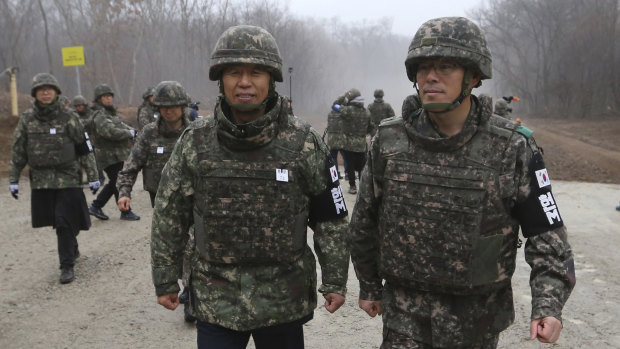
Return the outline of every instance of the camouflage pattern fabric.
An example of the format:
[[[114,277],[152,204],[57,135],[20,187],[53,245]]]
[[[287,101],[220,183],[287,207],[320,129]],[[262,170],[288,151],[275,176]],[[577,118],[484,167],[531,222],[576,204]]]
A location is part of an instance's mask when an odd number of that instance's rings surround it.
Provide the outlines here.
[[[94,110],[92,110],[87,104],[84,109],[82,111],[78,112],[79,111],[75,111],[73,112],[77,113],[84,128],[87,133],[88,133],[89,137],[92,137],[95,133],[93,120],[94,114]]]
[[[101,169],[104,169],[110,165],[124,161],[129,154],[130,150],[128,141],[132,139],[131,127],[122,122],[116,114],[116,107],[106,107],[96,102],[94,105],[95,110],[93,117],[94,133],[92,138],[94,138],[97,166]]]
[[[117,178],[117,186],[119,193],[119,197],[131,197],[131,192],[137,178],[138,172],[143,171],[143,186],[146,191],[156,193],[163,168],[170,156],[178,138],[189,123],[189,116],[184,113],[182,117],[183,123],[183,127],[178,130],[169,130],[163,118],[159,118],[156,122],[146,125],[144,129],[139,133],[135,143]]]
[[[151,241],[151,257],[153,280],[157,295],[179,292],[177,280],[181,275],[183,250],[188,242],[187,231],[193,223],[193,214],[198,188],[195,184],[203,172],[194,133],[206,128],[216,127],[222,152],[228,152],[235,156],[251,156],[262,159],[261,148],[275,138],[286,139],[291,135],[280,132],[280,128],[295,129],[307,128],[306,138],[298,155],[300,170],[297,183],[306,196],[314,196],[326,190],[326,161],[328,150],[318,134],[295,116],[287,114],[281,97],[277,97],[277,103],[265,115],[250,123],[244,125],[244,131],[231,123],[223,113],[220,102],[214,115],[197,120],[182,135],[164,169],[157,196],[153,218]],[[311,314],[317,305],[316,288],[316,261],[310,248],[306,243],[300,256],[288,263],[265,262],[261,263],[211,263],[194,253],[191,272],[192,314],[200,320],[241,331],[293,321]],[[349,254],[347,244],[348,228],[346,218],[323,222],[306,223],[314,230],[314,249],[322,269],[322,284],[318,290],[323,293],[345,294]],[[262,212],[240,210],[232,213],[237,215],[239,220],[250,219]],[[236,202],[232,199],[220,202],[224,205]],[[270,205],[268,197],[264,197],[265,208]],[[243,177],[243,171],[239,170],[235,174]],[[276,190],[276,177],[271,185]],[[275,177],[275,169],[266,169],[273,172]]]
[[[465,62],[467,66],[473,67],[479,72],[481,79],[488,79],[492,78],[491,57],[485,37],[480,28],[468,19],[461,17],[445,17],[428,20],[419,28],[410,44],[406,61],[407,74],[410,81],[416,81],[416,71],[418,62],[423,59],[434,57],[453,57]]]
[[[222,71],[226,65],[233,64],[254,64],[264,66],[269,69],[274,80],[278,82],[282,82],[282,59],[275,38],[267,31],[261,27],[245,25],[229,27],[219,38],[215,46],[210,63],[209,78],[213,81],[219,80]]]
[[[360,284],[360,299],[384,301],[383,321],[388,333],[395,332],[438,347],[446,348],[475,346],[486,334],[497,334],[508,326],[514,318],[510,280],[514,271],[519,227],[530,223],[507,215],[512,208],[526,203],[531,191],[531,160],[540,153],[533,140],[517,132],[518,124],[492,115],[491,99],[472,97],[472,107],[462,131],[448,138],[437,132],[425,111],[421,110],[407,117],[384,122],[373,140],[371,152],[362,179],[350,226],[352,259]],[[531,265],[532,319],[553,316],[561,320],[562,309],[575,283],[571,248],[567,241],[565,227],[561,226],[529,238],[525,247],[526,261]],[[466,159],[464,154],[479,155],[480,162]],[[473,220],[464,217],[472,211],[478,212]],[[455,260],[462,252],[472,257]],[[498,169],[496,173],[485,173],[492,168]],[[497,148],[498,144],[504,144],[501,153]],[[466,150],[473,143],[477,149]],[[387,280],[386,287],[382,287],[382,280]],[[477,183],[466,178],[478,178]]]
[[[421,108],[422,104],[418,95],[417,94],[413,94],[406,97],[403,102],[401,110],[401,116],[403,117],[408,116],[415,111]]]
[[[495,104],[494,113],[500,116],[507,118],[509,118],[508,113],[508,105],[506,101],[502,99],[498,99]]]
[[[140,131],[147,125],[157,120],[159,116],[159,113],[156,107],[152,103],[148,101],[144,101],[140,106],[137,113],[137,118]]]
[[[83,127],[77,115],[60,105],[57,100],[50,105],[42,106],[35,102],[32,109],[29,109],[22,113],[14,133],[11,154],[9,177],[10,181],[18,181],[23,168],[28,164],[30,165],[30,183],[32,189],[48,189],[81,188],[81,170],[85,169],[89,183],[98,180],[97,169],[92,151],[84,155],[75,154],[75,145],[85,144],[86,140]],[[74,150],[67,158],[68,147]]]
[[[375,98],[374,102],[368,106],[368,111],[370,112],[371,120],[371,125],[372,129],[369,135],[373,136],[376,132],[378,126],[382,120],[388,118],[396,116],[392,107],[389,103],[384,102],[383,98]]]
[[[372,131],[372,127],[370,119],[370,114],[366,108],[364,108],[362,103],[350,102],[346,105],[343,105],[338,112],[331,112],[328,118],[328,140],[330,149],[341,149],[354,152],[365,152],[367,148],[366,141],[366,135]],[[330,118],[341,118],[338,120],[330,120]],[[338,130],[332,126],[339,125]]]

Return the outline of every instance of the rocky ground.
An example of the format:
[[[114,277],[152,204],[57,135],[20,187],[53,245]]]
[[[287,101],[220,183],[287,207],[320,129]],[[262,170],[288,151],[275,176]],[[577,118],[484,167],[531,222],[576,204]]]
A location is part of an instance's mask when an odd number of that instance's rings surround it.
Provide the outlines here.
[[[24,176],[20,183],[20,198],[16,201],[6,192],[0,196],[0,268],[0,348],[195,348],[195,327],[184,323],[180,309],[172,312],[157,305],[150,277],[149,248],[151,210],[148,195],[137,184],[132,207],[143,218],[136,222],[120,221],[118,212],[111,201],[103,210],[112,217],[108,222],[94,219],[92,229],[80,233],[78,238],[82,255],[75,266],[76,280],[67,286],[57,283],[59,275],[55,235],[51,228],[32,229],[30,223],[30,204],[28,179]],[[579,123],[544,121],[524,118],[524,123],[533,128],[539,145],[544,148],[556,198],[569,231],[569,239],[575,252],[577,285],[564,311],[564,328],[561,339],[554,345],[544,345],[528,340],[529,330],[530,293],[528,287],[529,268],[521,254],[513,281],[517,315],[514,325],[502,334],[499,348],[620,348],[620,329],[616,321],[620,314],[620,277],[616,269],[620,262],[620,255],[615,249],[620,246],[620,212],[613,210],[620,199],[620,121],[595,121]],[[305,326],[306,348],[377,348],[381,340],[381,318],[371,319],[357,307],[358,284],[351,267],[348,285],[349,291],[345,305],[336,314],[329,314],[322,306],[317,308],[314,319]],[[8,166],[9,141],[15,122],[9,118],[2,118],[0,132],[0,167],[4,172]],[[352,208],[354,197],[346,193],[347,204]],[[85,190],[88,202],[94,197]],[[0,175],[6,181],[6,172]]]

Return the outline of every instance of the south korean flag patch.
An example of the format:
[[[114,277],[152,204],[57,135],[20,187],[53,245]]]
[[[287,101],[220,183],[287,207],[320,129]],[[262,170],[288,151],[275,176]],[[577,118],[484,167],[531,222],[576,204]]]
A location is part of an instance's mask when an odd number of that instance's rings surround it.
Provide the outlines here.
[[[338,172],[332,158],[328,155],[326,159],[326,165],[322,176],[326,187],[322,192],[317,195],[310,198],[310,209],[309,220],[312,222],[323,222],[342,218],[347,216],[348,212],[342,191],[339,182]]]
[[[563,221],[561,216],[555,199],[551,191],[551,184],[549,176],[540,153],[535,153],[532,158],[529,165],[530,187],[530,191],[529,195],[525,201],[516,203],[512,213],[518,219],[522,229],[523,236],[527,238],[532,237],[556,228],[563,226]]]

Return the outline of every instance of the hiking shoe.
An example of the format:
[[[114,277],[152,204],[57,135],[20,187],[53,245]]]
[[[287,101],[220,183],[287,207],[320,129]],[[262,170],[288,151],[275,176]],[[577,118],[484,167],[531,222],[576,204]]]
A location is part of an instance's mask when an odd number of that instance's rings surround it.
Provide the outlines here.
[[[356,186],[350,186],[348,192],[348,193],[352,194],[356,194],[357,192]]]
[[[140,216],[137,215],[130,210],[128,211],[121,212],[120,219],[122,220],[126,220],[133,221],[140,220]]]
[[[74,275],[73,267],[63,267],[61,270],[60,279],[59,279],[61,284],[65,284],[70,283],[74,280],[75,276]]]
[[[91,204],[88,209],[89,210],[89,214],[92,215],[101,220],[108,220],[109,218],[102,210],[102,209]]]

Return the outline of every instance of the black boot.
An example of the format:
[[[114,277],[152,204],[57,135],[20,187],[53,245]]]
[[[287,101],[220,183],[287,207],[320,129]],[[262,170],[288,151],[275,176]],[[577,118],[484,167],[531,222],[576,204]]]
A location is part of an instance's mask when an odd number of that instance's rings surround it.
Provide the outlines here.
[[[61,270],[60,279],[60,283],[64,284],[71,283],[74,279],[75,278],[74,274],[73,267],[62,267]]]
[[[100,207],[97,207],[91,204],[88,209],[89,210],[89,214],[92,215],[101,220],[108,220],[109,218],[102,210]]]
[[[133,221],[140,220],[140,216],[136,215],[133,211],[129,210],[127,211],[122,211],[120,217],[121,220],[128,220]]]

